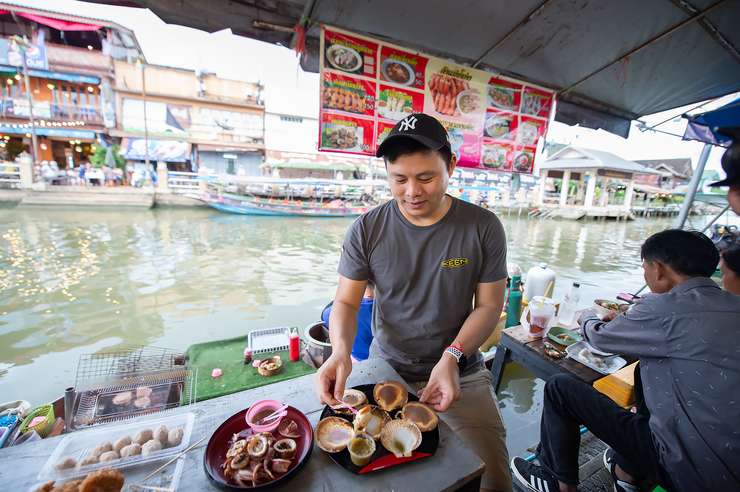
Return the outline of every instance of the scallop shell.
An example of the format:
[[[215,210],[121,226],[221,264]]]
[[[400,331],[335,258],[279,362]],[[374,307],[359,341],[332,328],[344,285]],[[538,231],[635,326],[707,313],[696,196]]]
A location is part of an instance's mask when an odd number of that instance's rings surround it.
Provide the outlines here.
[[[342,400],[343,402],[356,408],[358,408],[363,405],[367,404],[367,396],[362,391],[354,389],[347,389],[344,393]]]
[[[319,422],[316,428],[316,441],[320,449],[330,453],[335,453],[344,450],[354,435],[354,431],[351,424],[347,421],[339,417],[326,417]]]
[[[366,405],[359,410],[357,415],[355,415],[353,423],[354,430],[357,432],[364,432],[368,434],[376,440],[379,438],[384,427],[391,419],[390,415],[383,409],[373,405]]]
[[[250,438],[246,446],[247,454],[252,458],[256,459],[260,459],[264,457],[269,447],[269,443],[267,438],[264,436],[259,434]]]
[[[285,459],[293,459],[296,453],[297,449],[297,445],[295,440],[288,438],[276,441],[273,447],[274,451],[278,458]]]
[[[432,408],[425,404],[420,402],[409,402],[402,408],[402,418],[416,424],[421,432],[427,432],[436,428],[438,424],[438,415]]]
[[[276,354],[276,356],[261,361],[257,369],[259,374],[263,376],[271,376],[279,373],[282,369],[283,362],[280,356]]]
[[[422,438],[421,432],[417,426],[410,421],[401,419],[402,420],[394,420],[385,425],[380,438],[382,445],[389,451],[399,458],[411,456],[412,452],[421,444]]]
[[[400,408],[406,404],[408,400],[408,392],[404,386],[399,382],[395,381],[385,381],[376,384],[373,390],[373,396],[378,406],[387,411],[391,411],[397,408]]]

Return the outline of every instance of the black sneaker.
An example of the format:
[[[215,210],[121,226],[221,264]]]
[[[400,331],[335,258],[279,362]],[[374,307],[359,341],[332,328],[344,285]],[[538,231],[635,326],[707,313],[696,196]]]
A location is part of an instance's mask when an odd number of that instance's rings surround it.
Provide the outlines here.
[[[514,477],[518,480],[519,484],[527,490],[535,492],[559,492],[559,487],[558,480],[542,467],[531,463],[520,457],[514,457],[511,462],[510,466]]]
[[[610,473],[612,479],[615,492],[639,492],[639,488],[637,485],[624,481],[618,479],[615,470],[616,466],[615,455],[616,454],[612,448],[607,448],[604,453],[603,458],[603,462],[605,467]]]

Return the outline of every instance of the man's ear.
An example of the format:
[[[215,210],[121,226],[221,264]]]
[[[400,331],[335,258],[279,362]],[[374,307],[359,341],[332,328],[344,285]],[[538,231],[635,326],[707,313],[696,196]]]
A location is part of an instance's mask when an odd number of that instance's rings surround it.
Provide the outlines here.
[[[456,167],[457,163],[457,159],[456,154],[452,153],[450,162],[448,168],[448,173],[451,178],[452,174]]]
[[[666,281],[668,278],[669,271],[667,266],[659,260],[654,260],[653,263],[655,269],[656,277],[656,281]]]

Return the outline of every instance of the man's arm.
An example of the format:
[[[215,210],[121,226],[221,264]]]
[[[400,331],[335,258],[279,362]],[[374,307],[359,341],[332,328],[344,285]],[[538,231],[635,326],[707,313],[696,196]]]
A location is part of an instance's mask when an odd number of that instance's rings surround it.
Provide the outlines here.
[[[360,305],[367,281],[352,280],[341,275],[329,320],[330,339],[332,346],[332,354],[319,369],[316,376],[316,393],[323,404],[334,404],[337,400],[341,401],[344,391],[346,381],[352,369],[351,351],[356,333],[357,313]]]
[[[338,286],[329,319],[330,340],[332,345],[332,353],[350,356],[356,333],[357,315],[366,286],[367,281],[353,280],[340,275]]]
[[[468,356],[472,355],[488,338],[497,325],[503,308],[506,278],[494,282],[477,284],[473,311],[468,316],[453,343],[462,345],[464,353]]]
[[[464,352],[467,356],[474,354],[495,328],[500,316],[504,301],[505,278],[494,282],[477,284],[476,289],[474,308],[465,321],[453,343],[462,346]],[[431,405],[436,411],[445,411],[459,396],[460,391],[459,376],[459,368],[456,361],[452,355],[445,352],[432,370],[429,380],[420,397],[421,401]]]
[[[634,305],[626,313],[618,315],[608,322],[600,320],[594,310],[585,311],[579,320],[585,340],[595,348],[606,352],[637,356],[657,357],[666,355],[666,341],[665,313],[661,311],[661,300],[656,296],[651,296]]]

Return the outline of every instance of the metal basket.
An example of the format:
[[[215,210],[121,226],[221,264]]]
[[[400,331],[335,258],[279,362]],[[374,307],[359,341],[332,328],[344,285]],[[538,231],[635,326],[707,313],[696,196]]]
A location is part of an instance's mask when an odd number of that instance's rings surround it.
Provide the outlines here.
[[[197,369],[186,368],[184,355],[174,350],[154,347],[135,347],[115,352],[82,355],[79,360],[75,382],[76,396],[70,422],[73,429],[78,429],[111,422],[117,422],[142,415],[160,412],[196,402],[195,385]],[[114,399],[117,395],[130,392],[130,401],[124,404],[115,403]],[[146,393],[146,397],[138,398],[142,392]]]
[[[290,327],[276,327],[256,330],[248,332],[247,344],[251,349],[254,355],[277,352],[278,351],[285,351],[289,350],[290,331]]]

